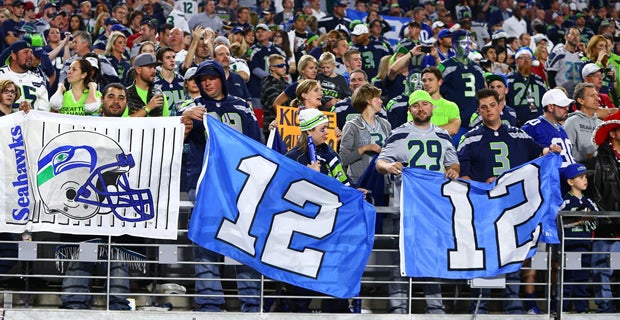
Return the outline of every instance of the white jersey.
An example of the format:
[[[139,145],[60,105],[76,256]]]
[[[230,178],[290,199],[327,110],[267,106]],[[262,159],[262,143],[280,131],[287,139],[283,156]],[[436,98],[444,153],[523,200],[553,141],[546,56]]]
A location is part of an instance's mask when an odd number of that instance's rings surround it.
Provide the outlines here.
[[[187,22],[193,16],[199,13],[198,9],[199,9],[200,5],[203,1],[199,2],[195,0],[177,0],[179,1],[175,1],[174,9],[175,9],[183,13]]]
[[[181,11],[175,8],[174,8],[166,18],[166,23],[169,23],[180,29],[185,32],[191,33],[188,26],[187,19],[187,15],[185,14]]]
[[[6,65],[0,68],[0,80],[12,80],[20,89],[21,93],[20,97],[15,103],[20,103],[23,101],[28,101],[34,110],[46,111],[50,111],[49,98],[47,88],[47,84],[44,78],[35,72],[29,71],[22,73],[16,73],[10,69],[9,65]]]

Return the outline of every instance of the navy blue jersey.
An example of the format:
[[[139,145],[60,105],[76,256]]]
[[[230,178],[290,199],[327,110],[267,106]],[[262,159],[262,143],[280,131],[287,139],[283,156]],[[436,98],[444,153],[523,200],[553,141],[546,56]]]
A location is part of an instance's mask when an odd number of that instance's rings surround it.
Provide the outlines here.
[[[576,162],[574,158],[572,144],[566,132],[562,126],[558,124],[552,124],[543,116],[541,116],[527,122],[522,126],[522,130],[532,137],[535,141],[544,146],[549,146],[553,144],[559,145],[562,149],[560,154],[562,157],[562,163],[561,167],[565,167],[568,165]]]
[[[460,110],[461,127],[465,128],[469,128],[469,122],[473,113],[477,110],[477,102],[475,96],[476,92],[485,87],[483,71],[479,65],[471,61],[466,65],[458,61],[453,57],[442,62],[438,67],[443,72],[443,83],[440,88],[441,95],[447,100],[452,101],[458,105]]]
[[[268,73],[269,66],[268,57],[272,54],[279,54],[283,56],[287,56],[282,49],[271,42],[269,45],[265,46],[258,44],[254,44],[251,48],[250,59],[248,64],[251,74],[250,78],[247,84],[251,97],[258,98],[261,96],[261,81]],[[259,75],[263,72],[263,76]]]
[[[504,172],[534,159],[542,153],[544,147],[540,145],[524,132],[518,128],[508,126],[504,124],[497,130],[493,130],[484,125],[480,125],[463,135],[458,147],[458,156],[461,167],[460,172],[462,176],[469,176],[472,180],[477,181],[486,182],[488,178],[498,176]]]
[[[409,97],[405,94],[401,94],[390,100],[384,108],[387,114],[387,118],[393,128],[397,128],[403,124],[407,122],[408,108],[409,108],[408,101]]]
[[[176,104],[185,100],[184,83],[184,78],[176,74],[170,83],[163,78],[159,72],[155,78],[154,83],[155,87],[159,87],[164,95],[166,96],[169,106],[173,109]],[[170,114],[174,114],[175,110],[172,109]]]
[[[371,79],[376,76],[380,61],[383,56],[389,55],[389,50],[381,43],[377,41],[370,41],[367,45],[363,45],[357,44],[351,46],[351,50],[358,50],[360,53],[363,61],[362,68],[367,74],[368,78]]]
[[[199,65],[197,72],[199,75],[202,67],[215,68],[220,74],[224,98],[220,100],[215,100],[211,98],[200,88],[202,95],[194,99],[193,106],[206,108],[208,114],[213,116],[234,129],[255,140],[260,142],[263,138],[253,111],[247,103],[242,99],[228,94],[225,74],[220,64],[211,60],[207,60]],[[188,189],[195,189],[202,167],[206,143],[205,130],[203,122],[194,120],[192,129],[185,140],[188,144],[187,181]]]
[[[127,86],[131,84],[127,82],[127,75],[131,67],[131,64],[129,59],[125,57],[124,55],[120,61],[116,59],[113,55],[107,55],[105,56],[115,68],[116,70],[121,83]],[[169,96],[169,100],[170,102],[170,98]]]
[[[19,37],[19,31],[18,31],[25,24],[25,20],[21,19],[17,22],[12,19],[8,18],[10,19],[4,21],[1,26],[0,29],[0,34],[2,38],[0,40],[1,47],[0,50],[2,50],[8,47],[9,45],[5,43],[4,38],[10,33],[8,32],[12,32],[15,37]]]
[[[322,18],[318,21],[318,27],[322,34],[326,33],[332,30],[335,30],[338,25],[342,25],[347,28],[349,28],[351,21],[348,17],[344,16],[340,18],[338,18],[332,15],[329,15]]]
[[[539,116],[542,115],[543,111],[541,104],[542,97],[547,90],[547,88],[541,77],[533,73],[526,77],[522,76],[517,70],[507,75],[509,92],[506,96],[506,103],[510,105],[515,109],[517,116],[517,126],[520,127],[526,122]]]
[[[241,98],[247,101],[250,100],[251,96],[245,82],[242,77],[238,74],[232,71],[231,70],[229,76],[227,80],[228,89],[228,93],[233,96]]]

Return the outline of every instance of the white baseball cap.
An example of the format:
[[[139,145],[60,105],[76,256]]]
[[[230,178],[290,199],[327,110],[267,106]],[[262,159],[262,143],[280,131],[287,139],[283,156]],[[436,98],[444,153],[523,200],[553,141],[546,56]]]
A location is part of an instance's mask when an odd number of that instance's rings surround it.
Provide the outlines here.
[[[566,107],[570,105],[574,100],[568,98],[562,90],[558,89],[550,89],[543,95],[542,100],[542,106],[546,106],[552,104],[557,105],[562,107]]]
[[[581,72],[582,78],[585,79],[585,77],[596,72],[600,71],[602,68],[593,63],[587,63],[583,68]]]
[[[360,24],[356,25],[351,33],[351,35],[360,36],[358,35],[370,33],[368,27],[364,24]]]

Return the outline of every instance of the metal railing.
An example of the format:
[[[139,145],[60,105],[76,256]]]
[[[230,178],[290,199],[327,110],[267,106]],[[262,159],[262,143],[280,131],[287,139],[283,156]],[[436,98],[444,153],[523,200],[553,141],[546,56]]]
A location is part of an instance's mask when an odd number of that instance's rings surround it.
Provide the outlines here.
[[[80,252],[80,261],[99,261],[103,273],[91,276],[93,290],[88,293],[78,293],[93,296],[94,302],[93,309],[108,310],[110,299],[110,279],[129,279],[131,284],[129,299],[134,302],[137,310],[163,310],[171,308],[184,312],[194,309],[193,298],[198,297],[214,297],[214,295],[198,295],[193,291],[195,281],[204,279],[194,277],[193,244],[186,238],[187,230],[180,227],[178,241],[164,241],[145,239],[144,243],[112,243],[110,236],[101,243],[77,245]],[[425,314],[426,297],[424,293],[424,285],[441,284],[441,296],[433,298],[440,300],[448,314],[469,314],[481,297],[472,295],[471,284],[465,281],[408,278],[400,282],[392,280],[392,271],[399,267],[392,257],[398,254],[397,241],[398,235],[390,233],[389,220],[397,217],[396,209],[388,207],[378,207],[377,211],[384,220],[384,233],[376,235],[374,248],[363,277],[360,296],[350,300],[351,309],[358,312],[390,313],[390,301],[406,301],[408,314]],[[59,246],[75,244],[61,241],[59,234],[42,233],[34,234],[32,241],[4,241],[0,243],[17,245],[17,257],[0,257],[0,262],[15,262],[12,272],[0,274],[0,287],[3,293],[3,304],[5,309],[36,308],[57,308],[60,304],[60,295],[72,292],[62,289],[62,282],[70,277],[63,274],[56,265],[76,260],[56,258],[56,250]],[[533,286],[536,298],[531,298],[547,318],[553,315],[556,309],[558,318],[571,318],[554,306],[567,302],[585,300],[592,306],[595,298],[591,293],[587,298],[563,296],[565,286],[579,283],[565,281],[565,270],[580,270],[589,273],[595,268],[577,263],[583,257],[597,252],[571,252],[565,250],[565,240],[582,240],[584,239],[564,237],[563,229],[559,227],[562,240],[557,254],[541,245],[538,252],[522,270],[539,270],[535,283],[518,283],[522,286]],[[290,305],[295,298],[313,298],[311,308],[318,311],[322,300],[332,298],[324,296],[292,296],[285,284],[262,277],[251,281],[260,282],[260,309],[269,312],[277,304],[276,311],[287,311],[286,304]],[[130,249],[146,248],[145,260],[138,262],[144,266],[143,271],[132,271],[127,278],[111,276],[110,263],[115,262],[135,264],[136,260],[115,258],[110,254],[103,258],[97,255],[102,246],[110,253],[114,245]],[[223,266],[221,277],[226,301],[225,310],[239,311],[236,277],[232,271],[236,262],[227,260],[218,264]],[[488,299],[490,313],[503,314],[502,303],[514,298],[504,298],[502,289],[495,289]],[[411,289],[400,297],[390,296],[388,287],[397,283],[403,284]],[[610,271],[620,269],[620,253],[612,252],[610,264],[603,269]],[[191,210],[191,203],[183,202],[179,224],[185,226]],[[563,225],[565,218],[579,216],[578,212],[561,212],[558,216],[559,225]],[[620,212],[595,214],[600,218],[620,217]],[[590,281],[586,284],[591,288],[604,284]],[[552,301],[553,292],[557,292],[557,302]],[[556,257],[566,257],[555,264]],[[594,241],[615,240],[594,238]],[[555,271],[560,271],[556,282]],[[165,285],[173,282],[179,286]],[[612,296],[612,303],[618,299]],[[488,287],[496,286],[496,281]]]

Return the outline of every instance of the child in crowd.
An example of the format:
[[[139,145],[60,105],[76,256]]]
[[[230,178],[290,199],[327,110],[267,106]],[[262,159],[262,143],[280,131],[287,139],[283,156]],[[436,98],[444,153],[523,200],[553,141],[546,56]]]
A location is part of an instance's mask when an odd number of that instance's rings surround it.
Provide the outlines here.
[[[597,225],[596,218],[588,216],[588,211],[599,211],[597,205],[590,199],[583,194],[587,188],[588,182],[587,174],[590,173],[583,164],[575,163],[561,169],[561,173],[562,181],[565,182],[570,190],[563,197],[564,201],[561,210],[564,211],[584,211],[584,215],[580,217],[568,217],[563,220],[564,234],[564,238],[582,238],[584,239],[565,240],[565,252],[591,252],[591,236]],[[562,310],[567,311],[570,302],[573,301],[574,311],[578,313],[586,312],[588,302],[586,298],[590,296],[587,291],[587,284],[589,277],[589,272],[582,270],[564,270],[564,283],[574,283],[581,282],[585,284],[565,284],[563,290],[564,294],[564,298],[583,298],[585,299],[568,300],[564,300]],[[583,254],[581,260],[582,266],[589,267],[591,258],[590,254]]]
[[[334,105],[339,101],[347,97],[351,96],[351,92],[346,80],[343,76],[335,73],[336,61],[335,56],[329,52],[325,52],[319,57],[320,72],[316,78],[319,82],[323,91],[323,97],[322,102],[323,106],[331,108]]]

